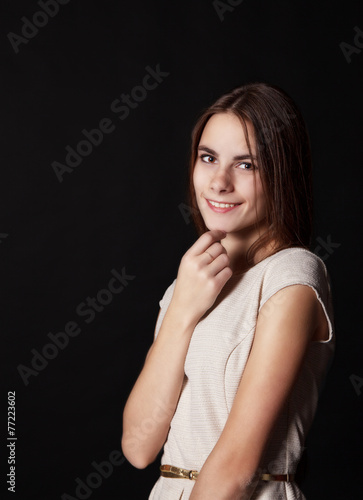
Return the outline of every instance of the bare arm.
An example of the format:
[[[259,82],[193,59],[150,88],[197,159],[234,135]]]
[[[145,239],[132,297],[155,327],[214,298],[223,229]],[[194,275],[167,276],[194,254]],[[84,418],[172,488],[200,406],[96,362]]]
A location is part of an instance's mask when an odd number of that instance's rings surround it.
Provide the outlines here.
[[[145,467],[154,460],[166,439],[171,419],[174,413],[181,389],[184,376],[184,362],[193,328],[189,325],[178,319],[180,317],[169,308],[165,316],[157,338],[149,351],[143,368],[132,390],[125,407],[123,417],[123,426],[122,447],[124,455],[135,467],[141,468]]]
[[[253,346],[230,413],[223,431],[217,443],[202,468],[189,500],[249,500],[258,479],[258,469],[264,449],[275,422],[289,394],[299,372],[308,344],[321,326],[321,307],[313,290],[305,285],[293,285],[281,290],[268,300],[261,310],[258,318]]]
[[[157,337],[147,355],[144,366],[131,392],[124,409],[123,423],[122,449],[125,456],[135,467],[144,468],[155,459],[166,439],[179,397],[184,377],[184,364],[191,336],[199,319],[212,305],[226,282],[233,273],[228,266],[229,260],[224,248],[218,241],[226,235],[223,231],[214,230],[203,234],[185,254],[180,265],[172,299],[162,323]],[[206,250],[213,256],[213,260]]]

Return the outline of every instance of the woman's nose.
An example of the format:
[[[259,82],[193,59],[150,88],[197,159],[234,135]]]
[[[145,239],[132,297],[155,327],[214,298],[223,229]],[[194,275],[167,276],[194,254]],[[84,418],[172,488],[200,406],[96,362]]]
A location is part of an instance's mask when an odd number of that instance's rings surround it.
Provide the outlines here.
[[[227,191],[231,191],[232,189],[232,182],[230,174],[226,169],[218,168],[214,173],[211,179],[210,186],[211,189],[216,192]]]

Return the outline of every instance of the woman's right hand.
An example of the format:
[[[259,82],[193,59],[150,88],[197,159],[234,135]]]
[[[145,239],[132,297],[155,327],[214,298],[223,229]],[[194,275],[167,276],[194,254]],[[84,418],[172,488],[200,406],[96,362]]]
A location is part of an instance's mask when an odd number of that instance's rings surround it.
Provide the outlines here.
[[[208,309],[212,306],[223,287],[233,274],[229,264],[229,258],[225,249],[220,241],[227,235],[223,230],[212,230],[203,234],[199,238],[188,250],[181,259],[173,295],[169,309],[173,310],[182,315],[185,322],[195,326],[199,320]]]

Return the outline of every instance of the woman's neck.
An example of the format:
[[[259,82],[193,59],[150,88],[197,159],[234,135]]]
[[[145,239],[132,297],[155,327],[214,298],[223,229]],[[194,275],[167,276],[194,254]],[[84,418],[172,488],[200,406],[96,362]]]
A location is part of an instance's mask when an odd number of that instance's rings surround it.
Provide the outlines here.
[[[248,237],[245,235],[238,233],[227,233],[227,236],[221,240],[221,243],[225,248],[230,259],[230,266],[234,274],[239,274],[243,273],[256,264],[272,254],[273,254],[277,247],[276,242],[270,242],[255,252],[250,262],[247,259],[247,253],[252,244],[255,243],[262,233],[261,231]]]

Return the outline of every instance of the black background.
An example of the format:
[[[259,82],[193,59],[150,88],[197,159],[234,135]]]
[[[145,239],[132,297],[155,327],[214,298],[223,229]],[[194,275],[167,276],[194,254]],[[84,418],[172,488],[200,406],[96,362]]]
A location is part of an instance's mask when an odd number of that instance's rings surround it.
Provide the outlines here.
[[[310,500],[355,500],[360,491],[362,435],[362,338],[357,316],[361,310],[360,221],[361,184],[357,181],[361,165],[363,37],[356,37],[355,27],[363,28],[362,10],[358,1],[336,2],[243,0],[218,13],[213,1],[70,1],[15,52],[7,34],[22,35],[23,17],[31,20],[41,8],[36,1],[1,1],[1,102],[0,263],[1,267],[3,338],[2,449],[6,451],[7,391],[16,391],[16,493],[8,498],[46,500],[61,499],[64,492],[76,499],[76,478],[84,481],[94,470],[92,463],[106,461],[113,450],[120,450],[122,410],[151,343],[161,296],[176,274],[180,258],[196,238],[189,215],[181,210],[186,202],[187,163],[191,128],[200,111],[229,89],[250,81],[265,81],[279,85],[293,97],[302,110],[310,132],[314,160],[315,232],[312,250],[324,258],[332,279],[338,346],[307,444],[307,474],[301,486]],[[158,475],[159,460],[144,470],[137,470],[125,461],[83,498],[100,499],[146,499]],[[65,164],[66,145],[76,148],[84,130],[96,129],[103,118],[110,118],[115,128],[60,183],[51,165],[55,161]],[[32,348],[40,352],[50,341],[46,334],[62,332],[69,321],[77,322],[81,330],[46,366],[24,383],[18,371],[19,364],[31,368]],[[76,311],[79,304],[108,286],[112,268],[121,271],[134,278],[88,324]],[[122,121],[111,109],[112,102],[142,83],[147,67],[158,68],[166,75]],[[4,479],[9,467],[4,457],[1,497],[7,493]],[[342,52],[342,41],[356,48],[350,56]]]

